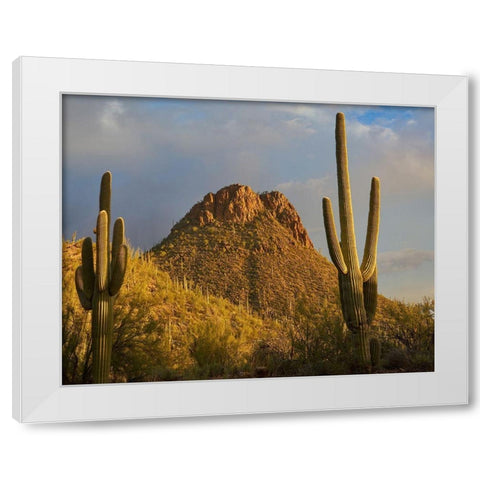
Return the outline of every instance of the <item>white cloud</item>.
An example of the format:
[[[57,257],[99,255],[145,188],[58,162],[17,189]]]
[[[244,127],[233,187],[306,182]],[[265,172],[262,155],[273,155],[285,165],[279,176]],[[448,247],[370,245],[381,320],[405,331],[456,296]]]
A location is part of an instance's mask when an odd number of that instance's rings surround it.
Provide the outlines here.
[[[304,193],[316,195],[320,198],[327,195],[327,192],[331,192],[330,184],[332,180],[330,176],[319,178],[311,178],[304,181],[294,181],[284,182],[279,184],[275,186],[275,189],[280,191],[288,197],[289,194],[296,193]]]
[[[433,147],[430,138],[422,138],[417,129],[377,125],[366,125],[353,121],[347,125],[347,138],[352,177],[361,177],[368,171],[370,176],[374,175],[380,177],[382,188],[382,197],[393,195],[433,194],[434,182],[434,168]]]
[[[316,131],[310,122],[306,122],[305,119],[298,117],[293,118],[285,121],[286,126],[294,133],[304,134],[307,135],[313,135]]]
[[[433,262],[434,258],[434,252],[432,251],[409,249],[401,249],[403,250],[384,252],[379,254],[377,258],[379,272],[384,273],[399,272],[409,270],[413,270],[417,268],[425,262]]]
[[[161,162],[163,157],[184,156],[211,164],[224,163],[226,155],[239,161],[251,158],[254,162],[262,151],[269,152],[288,146],[289,142],[310,137],[315,133],[314,122],[305,113],[312,109],[308,107],[294,108],[295,114],[291,111],[273,108],[269,105],[240,102],[209,102],[187,103],[181,106],[166,103],[162,108],[150,108],[141,100],[101,97],[83,97],[67,96],[64,105],[65,117],[68,121],[64,125],[64,140],[65,150],[70,158],[78,156],[85,167],[104,157],[115,158],[116,166],[124,168],[138,168],[138,161],[155,158],[155,162]]]
[[[274,103],[273,103],[270,105],[274,111],[281,112],[296,117],[302,117],[318,124],[324,124],[330,122],[335,118],[335,107],[330,108],[328,105],[322,105],[322,108],[318,108],[315,104]]]
[[[125,112],[125,108],[121,100],[116,99],[106,102],[102,112],[100,114],[99,122],[102,127],[107,130],[119,130],[121,117]]]

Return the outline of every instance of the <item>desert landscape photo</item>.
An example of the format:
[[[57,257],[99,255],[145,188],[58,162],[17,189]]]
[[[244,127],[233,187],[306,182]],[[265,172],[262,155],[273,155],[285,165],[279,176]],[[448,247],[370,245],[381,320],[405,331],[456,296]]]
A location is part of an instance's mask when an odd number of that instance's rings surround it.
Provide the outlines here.
[[[431,108],[124,97],[63,95],[62,268],[62,384],[141,382],[423,372],[434,371],[434,112]]]

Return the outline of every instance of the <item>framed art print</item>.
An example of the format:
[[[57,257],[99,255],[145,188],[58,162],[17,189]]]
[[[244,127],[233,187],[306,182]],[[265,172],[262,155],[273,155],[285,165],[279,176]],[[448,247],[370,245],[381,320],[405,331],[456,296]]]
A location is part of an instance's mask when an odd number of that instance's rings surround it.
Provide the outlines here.
[[[22,57],[14,62],[14,372],[13,401],[14,417],[21,422],[72,421],[365,408],[464,404],[468,402],[467,167],[467,78],[456,76],[354,72]]]

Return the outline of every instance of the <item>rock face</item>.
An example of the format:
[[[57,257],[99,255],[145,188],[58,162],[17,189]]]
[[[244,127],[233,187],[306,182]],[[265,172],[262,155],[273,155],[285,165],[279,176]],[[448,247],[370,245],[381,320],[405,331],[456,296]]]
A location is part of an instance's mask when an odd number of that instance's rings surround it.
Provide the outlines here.
[[[217,222],[226,223],[235,223],[243,225],[251,222],[260,215],[265,214],[273,217],[283,226],[288,229],[295,240],[305,247],[314,248],[306,230],[303,225],[299,216],[294,207],[283,194],[277,191],[260,194],[255,193],[249,186],[234,184],[221,189],[216,193],[208,193],[201,202],[195,204],[186,216],[190,223],[201,226]]]
[[[292,235],[298,242],[307,247],[314,248],[313,244],[310,239],[306,230],[303,225],[299,216],[294,207],[282,193],[277,191],[267,193],[263,193],[260,197],[265,207],[279,222],[281,224],[291,231]]]

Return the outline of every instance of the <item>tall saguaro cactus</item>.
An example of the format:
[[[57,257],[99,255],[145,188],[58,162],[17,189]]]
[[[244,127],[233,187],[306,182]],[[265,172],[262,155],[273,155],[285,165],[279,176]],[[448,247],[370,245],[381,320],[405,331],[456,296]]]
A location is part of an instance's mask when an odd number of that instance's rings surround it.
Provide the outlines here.
[[[376,263],[380,213],[380,180],[376,177],[372,177],[370,195],[370,205],[366,239],[362,263],[359,263],[356,244],[348,167],[348,157],[344,113],[337,113],[335,127],[337,174],[341,236],[340,242],[338,241],[330,198],[323,198],[323,213],[329,252],[332,260],[338,271],[340,297],[343,317],[354,338],[361,370],[370,372],[371,364],[369,333],[369,328],[375,315],[377,300],[377,272]]]
[[[115,298],[122,286],[126,269],[128,253],[124,235],[124,220],[120,217],[114,223],[112,244],[110,246],[110,222],[111,184],[112,176],[110,172],[106,172],[102,177],[100,190],[99,207],[96,228],[96,258],[94,259],[93,245],[90,237],[85,238],[82,245],[82,263],[75,272],[75,280],[78,296],[83,307],[87,310],[92,310],[92,341],[93,363],[93,383],[108,383],[110,379],[110,370],[113,334],[113,306]]]

